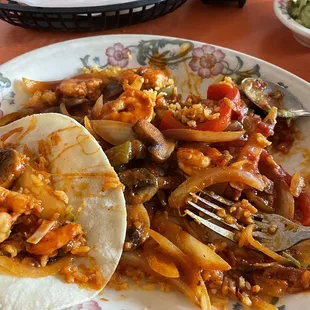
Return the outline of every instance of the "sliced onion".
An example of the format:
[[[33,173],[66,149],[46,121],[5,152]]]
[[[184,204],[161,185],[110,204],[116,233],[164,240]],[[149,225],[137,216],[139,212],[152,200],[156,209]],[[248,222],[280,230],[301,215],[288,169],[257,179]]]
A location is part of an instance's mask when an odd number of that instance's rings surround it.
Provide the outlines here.
[[[146,229],[146,230],[153,239],[158,243],[161,248],[162,252],[172,257],[183,266],[183,267],[187,265],[186,261],[186,257],[184,253],[173,243],[168,239],[161,234],[151,229]]]
[[[85,116],[84,119],[84,125],[85,127],[96,140],[101,140],[101,138],[93,129],[91,125],[91,122],[87,116]]]
[[[55,91],[57,87],[61,82],[61,80],[53,81],[38,81],[25,78],[22,78],[22,81],[24,88],[28,93],[33,94],[37,91],[39,91],[43,92],[44,90],[48,90]]]
[[[193,288],[194,291],[199,300],[201,309],[204,310],[211,310],[212,308],[210,299],[205,283],[202,278],[201,275],[202,274],[198,274],[196,283],[193,284],[195,285]],[[198,281],[198,285],[196,284]]]
[[[182,266],[182,273],[179,278],[166,278],[151,269],[145,258],[140,253],[140,255],[135,252],[124,252],[120,261],[120,265],[123,266],[130,265],[140,269],[141,268],[150,274],[155,276],[158,280],[167,282],[175,287],[186,296],[201,307],[204,310],[211,310],[210,300],[199,270],[195,270],[181,250],[176,247],[173,243],[163,236],[153,230],[148,229],[148,232],[160,246],[162,250],[169,255],[180,260],[179,262]]]
[[[254,239],[252,235],[254,226],[254,224],[250,224],[242,231],[241,235],[245,235],[244,236],[248,243],[258,251],[262,252],[263,253],[279,263],[280,264],[289,264],[290,260],[280,255],[275,252],[264,246],[258,241]],[[240,239],[243,237],[243,236],[241,236]]]
[[[92,109],[92,118],[96,119],[100,119],[102,108],[104,103],[103,102],[103,95],[101,95],[96,101],[96,102]]]
[[[0,127],[8,124],[25,116],[31,115],[35,113],[34,109],[30,108],[26,108],[15,112],[13,112],[4,116],[0,118]]]
[[[24,264],[20,262],[4,256],[0,256],[0,270],[6,274],[12,275],[18,277],[34,278],[38,278],[45,277],[53,275],[58,274],[61,269],[65,266],[69,264],[70,258],[68,257],[60,259],[60,260],[45,267],[35,267]]]
[[[290,191],[294,197],[298,198],[305,186],[305,182],[302,176],[297,172],[293,175],[290,186]]]
[[[191,300],[196,303],[199,304],[197,298],[197,297],[191,287],[188,286],[188,285],[183,279],[179,278],[175,279],[171,278],[166,278],[161,276],[153,271],[149,266],[145,258],[139,254],[135,251],[133,252],[123,252],[120,262],[121,267],[122,266],[132,266],[143,270],[148,273],[152,275],[160,281],[162,282],[166,282],[171,285],[175,287],[182,293]]]
[[[293,219],[294,218],[295,210],[295,201],[293,196],[287,183],[283,180],[280,180],[274,183],[274,187],[276,192],[276,196],[275,200],[274,205],[277,209],[277,213],[289,219]]]
[[[187,129],[168,129],[161,132],[168,138],[179,141],[203,142],[210,143],[223,142],[227,142],[236,140],[240,138],[246,131],[235,131],[230,132],[230,131],[221,132],[207,131]]]
[[[152,252],[154,253],[146,253],[146,259],[151,269],[158,273],[159,274],[167,278],[179,278],[180,275],[178,270],[176,266],[171,260],[169,257],[164,255],[164,254],[156,252]]]
[[[111,144],[110,144],[104,140],[96,133],[92,127],[91,122],[87,116],[85,116],[84,119],[84,125],[85,127],[90,133],[99,143],[104,151],[111,148]]]
[[[20,133],[25,129],[22,127],[17,127],[7,132],[0,137],[0,141],[2,142],[6,142],[6,140],[10,138],[12,136],[18,133]]]
[[[125,143],[125,142],[134,140],[139,138],[137,136],[132,129],[133,125],[134,124],[125,123],[117,121],[107,120],[91,120],[90,122],[92,127],[97,134],[104,140],[113,145],[117,145]]]
[[[55,225],[56,221],[53,221],[43,220],[39,227],[36,230],[27,240],[28,243],[35,244],[39,243],[42,238],[51,230],[54,225]]]
[[[263,300],[256,296],[252,296],[254,297],[251,297],[252,303],[254,307],[258,310],[275,310],[279,309],[275,306]]]
[[[198,268],[200,267],[205,270],[227,270],[231,269],[228,263],[206,245],[201,242],[191,235],[183,230],[180,226],[169,221],[162,216],[156,216],[153,222],[157,229],[159,233],[169,240],[191,259],[191,260]]]
[[[65,104],[62,102],[60,105],[60,111],[61,113],[74,119],[79,122],[82,122],[83,118],[82,116],[77,116],[71,115],[67,109]]]
[[[218,167],[214,168],[208,168],[190,177],[184,182],[175,190],[173,191],[168,200],[170,207],[175,208],[183,208],[186,204],[186,200],[188,197],[190,192],[195,193],[201,190],[214,184],[220,183],[239,182],[245,184],[254,188],[261,191],[263,190],[265,185],[263,180],[259,175],[255,175],[245,170],[242,170],[235,167]]]

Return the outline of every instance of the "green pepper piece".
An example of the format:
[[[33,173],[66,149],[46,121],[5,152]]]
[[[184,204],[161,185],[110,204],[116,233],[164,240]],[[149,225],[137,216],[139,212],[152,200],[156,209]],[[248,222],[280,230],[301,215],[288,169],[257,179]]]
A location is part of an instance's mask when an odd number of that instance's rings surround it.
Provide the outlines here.
[[[120,145],[113,147],[106,151],[105,152],[112,166],[115,168],[123,164],[127,164],[132,158],[132,143],[129,141],[126,142]]]
[[[166,98],[171,96],[173,95],[174,87],[175,86],[167,86],[169,87],[162,88],[158,90],[158,94],[159,93],[163,92],[167,94],[165,96]]]
[[[75,222],[76,220],[76,216],[70,211],[66,217],[67,220],[71,222]]]

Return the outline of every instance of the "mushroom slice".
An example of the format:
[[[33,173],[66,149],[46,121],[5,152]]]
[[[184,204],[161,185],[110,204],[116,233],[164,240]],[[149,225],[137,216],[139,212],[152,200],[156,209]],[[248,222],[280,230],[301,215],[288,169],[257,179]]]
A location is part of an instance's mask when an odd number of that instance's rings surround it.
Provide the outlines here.
[[[162,163],[169,159],[169,158],[173,152],[175,147],[175,143],[171,141],[165,139],[163,135],[154,125],[149,122],[145,120],[140,120],[133,126],[133,130],[142,141],[150,145],[148,150],[152,155],[152,160],[157,163]]]
[[[0,186],[7,188],[11,187],[14,181],[22,175],[28,162],[28,158],[24,155],[18,152],[13,149],[0,149]]]

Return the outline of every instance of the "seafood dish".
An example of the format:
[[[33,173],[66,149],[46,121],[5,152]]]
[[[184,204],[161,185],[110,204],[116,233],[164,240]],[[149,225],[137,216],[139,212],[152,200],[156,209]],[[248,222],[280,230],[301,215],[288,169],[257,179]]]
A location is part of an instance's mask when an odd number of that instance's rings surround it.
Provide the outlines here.
[[[21,109],[0,118],[0,130],[2,134],[1,165],[6,177],[2,180],[2,198],[11,191],[29,201],[29,208],[22,213],[37,216],[36,221],[43,219],[38,231],[27,235],[24,259],[35,257],[36,263],[48,267],[50,259],[57,264],[59,255],[70,252],[74,257],[92,246],[108,249],[109,244],[104,237],[113,233],[107,230],[100,235],[105,222],[98,218],[99,198],[90,203],[95,213],[87,213],[93,223],[98,240],[88,232],[93,230],[87,223],[87,217],[74,211],[73,215],[76,220],[82,219],[81,225],[71,223],[78,231],[58,252],[50,244],[45,252],[35,251],[46,238],[40,230],[52,232],[63,227],[72,211],[77,193],[63,184],[62,194],[57,194],[68,211],[59,223],[59,218],[43,218],[40,198],[31,189],[28,198],[25,184],[28,180],[29,168],[36,177],[40,168],[41,182],[48,184],[50,175],[56,178],[63,173],[69,175],[68,168],[47,170],[46,152],[50,147],[39,145],[40,155],[31,165],[31,156],[15,147],[11,148],[11,131],[24,121],[53,115],[72,120],[97,140],[101,161],[106,163],[106,157],[114,169],[101,170],[92,162],[91,176],[104,183],[99,188],[89,184],[93,196],[102,191],[110,198],[111,190],[124,195],[118,206],[123,213],[114,225],[123,232],[123,241],[120,233],[110,249],[114,254],[109,270],[111,274],[104,277],[111,287],[125,290],[130,282],[154,281],[164,289],[177,289],[203,310],[226,309],[229,298],[238,301],[247,309],[277,309],[271,302],[272,298],[306,291],[310,288],[309,254],[310,244],[307,240],[285,250],[274,251],[264,245],[255,237],[260,233],[273,235],[278,228],[272,223],[260,226],[252,219],[260,214],[278,214],[300,225],[310,226],[310,199],[306,191],[303,177],[298,173],[288,174],[274,158],[273,151],[287,153],[293,143],[296,131],[293,120],[278,116],[276,107],[266,105],[264,110],[258,109],[247,97],[239,86],[229,77],[210,85],[204,95],[192,94],[185,96],[179,93],[174,81],[166,70],[148,67],[125,69],[110,67],[102,70],[95,67],[86,69],[81,74],[58,81],[35,81],[23,77],[23,86],[30,96]],[[228,240],[195,220],[190,214],[197,211],[191,205],[201,201],[214,202],[215,197],[217,209],[211,212],[233,228],[234,241]],[[2,249],[6,242],[19,234],[12,228],[11,237],[7,235],[11,228],[7,225],[8,229],[0,234],[0,267],[3,268],[2,258],[16,260],[11,252]],[[69,154],[81,163],[86,159],[81,152]],[[6,208],[0,220],[8,224],[6,217],[15,218]],[[266,87],[262,81],[251,85],[254,92]],[[13,164],[13,172],[6,170],[13,156],[20,164]],[[98,266],[107,264],[108,254],[97,260]],[[67,280],[75,282],[76,276],[62,272]],[[274,100],[281,100],[281,94],[270,94]],[[81,189],[84,185],[79,186],[83,197],[91,196]],[[68,205],[66,195],[73,198]],[[11,225],[20,225],[17,218]],[[85,180],[93,180],[88,173]],[[95,289],[103,288],[102,282]],[[45,139],[38,134],[37,140]],[[210,219],[200,212],[200,216]],[[66,165],[70,162],[68,154]],[[76,141],[84,140],[79,136]],[[0,299],[5,300],[1,292]]]

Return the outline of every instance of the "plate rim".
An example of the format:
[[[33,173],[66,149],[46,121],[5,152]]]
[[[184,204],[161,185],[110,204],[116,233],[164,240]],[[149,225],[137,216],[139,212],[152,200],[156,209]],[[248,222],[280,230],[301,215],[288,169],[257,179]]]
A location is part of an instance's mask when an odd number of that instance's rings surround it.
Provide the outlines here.
[[[110,34],[108,35],[100,35],[90,36],[73,39],[63,41],[51,44],[29,51],[11,59],[4,63],[0,65],[0,70],[6,69],[7,67],[16,63],[21,60],[25,57],[42,51],[48,50],[49,48],[65,46],[69,44],[91,40],[98,40],[106,38],[113,38],[116,42],[118,38],[127,37],[135,38],[148,37],[155,39],[177,39],[191,42],[195,44],[207,44],[212,46],[216,48],[228,51],[232,53],[237,53],[241,55],[260,62],[267,66],[268,66],[290,76],[295,78],[298,82],[303,84],[310,89],[310,82],[309,82],[295,74],[272,63],[257,57],[232,49],[206,42],[188,39],[182,37],[164,36],[160,35],[140,34]]]

